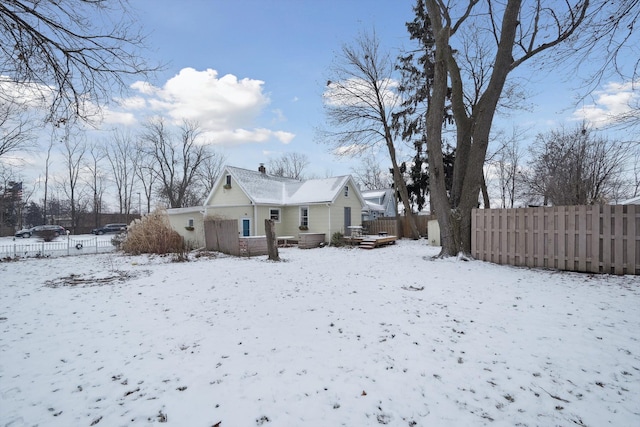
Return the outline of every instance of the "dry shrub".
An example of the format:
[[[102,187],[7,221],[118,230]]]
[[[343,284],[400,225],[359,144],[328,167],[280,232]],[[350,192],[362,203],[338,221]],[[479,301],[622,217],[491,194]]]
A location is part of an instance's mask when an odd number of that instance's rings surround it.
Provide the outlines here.
[[[54,230],[42,230],[38,232],[37,231],[36,236],[40,238],[45,242],[52,242],[58,235],[56,231]]]
[[[121,249],[126,253],[135,255],[148,253],[151,254],[172,254],[176,255],[176,259],[181,261],[186,259],[187,253],[187,248],[183,238],[176,231],[171,228],[166,212],[163,210],[157,210],[139,219],[134,220],[128,228],[126,237],[121,245]]]

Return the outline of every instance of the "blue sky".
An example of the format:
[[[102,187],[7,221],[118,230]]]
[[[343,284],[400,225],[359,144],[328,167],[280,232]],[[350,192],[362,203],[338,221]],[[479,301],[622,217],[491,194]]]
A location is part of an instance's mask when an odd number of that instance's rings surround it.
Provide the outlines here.
[[[241,0],[202,1],[194,0],[179,2],[171,0],[136,0],[131,3],[139,12],[143,30],[149,34],[148,43],[153,59],[166,64],[165,69],[155,75],[152,85],[161,88],[170,80],[182,87],[197,78],[203,78],[201,85],[209,88],[231,74],[238,80],[259,81],[262,98],[250,100],[234,108],[243,108],[251,121],[240,120],[234,124],[250,133],[255,129],[265,129],[288,134],[279,139],[275,134],[260,135],[267,140],[253,141],[251,135],[242,141],[230,136],[229,141],[217,140],[216,145],[222,148],[230,163],[240,167],[257,168],[258,164],[285,152],[305,152],[310,158],[309,172],[318,175],[350,173],[351,162],[339,160],[329,152],[329,147],[314,142],[314,128],[321,126],[324,119],[321,100],[328,76],[327,69],[343,43],[351,43],[360,32],[375,29],[385,45],[397,50],[406,43],[405,23],[412,18],[412,3],[389,0],[361,1]],[[207,70],[215,70],[217,76],[210,72],[206,79]],[[227,90],[240,89],[232,84]],[[215,116],[215,107],[209,113]]]
[[[413,0],[327,0],[323,1],[287,0],[133,0],[132,4],[139,14],[141,27],[149,36],[150,59],[167,65],[149,82],[164,94],[161,101],[173,104],[163,112],[175,118],[197,110],[201,113],[190,116],[214,131],[207,135],[228,158],[228,163],[241,167],[254,168],[285,152],[305,152],[311,160],[307,173],[323,176],[349,173],[358,160],[339,159],[330,153],[328,145],[318,144],[314,137],[314,128],[323,125],[322,95],[328,76],[327,70],[344,43],[352,43],[360,32],[375,30],[384,47],[395,54],[410,46],[404,24],[413,18]],[[567,80],[567,70],[557,69],[540,73],[526,63],[513,73],[525,87],[532,110],[512,112],[508,117],[498,117],[495,124],[509,132],[513,124],[529,131],[529,137],[563,122],[580,119],[583,115],[576,113],[576,108],[586,108],[588,118],[599,119],[606,105],[591,106],[592,102],[607,96],[610,103],[615,104],[627,98],[619,96],[620,88],[588,98],[576,106],[575,81]],[[135,111],[138,123],[148,111]],[[224,91],[226,99],[218,104],[214,100]]]

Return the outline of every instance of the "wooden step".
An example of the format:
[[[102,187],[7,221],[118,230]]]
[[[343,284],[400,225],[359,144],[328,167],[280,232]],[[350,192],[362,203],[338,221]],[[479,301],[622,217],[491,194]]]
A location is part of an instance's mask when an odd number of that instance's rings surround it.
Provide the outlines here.
[[[372,249],[376,247],[376,241],[374,240],[364,240],[360,243],[359,247],[363,249]]]

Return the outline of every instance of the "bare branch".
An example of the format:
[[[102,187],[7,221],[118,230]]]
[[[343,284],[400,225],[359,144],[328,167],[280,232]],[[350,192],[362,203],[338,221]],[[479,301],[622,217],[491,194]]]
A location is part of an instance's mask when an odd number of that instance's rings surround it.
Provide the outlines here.
[[[0,99],[0,157],[12,152],[20,150],[28,150],[33,147],[35,140],[35,132],[37,128],[34,120],[27,112],[25,107],[13,102],[4,102]]]
[[[55,124],[77,118],[88,120],[98,107],[111,98],[113,89],[124,89],[126,85],[123,78],[128,75],[145,75],[158,68],[147,65],[139,53],[144,47],[144,37],[136,27],[136,22],[124,0],[67,0],[63,2],[54,0],[4,0],[0,5],[0,75],[3,81],[28,86],[36,90],[49,104],[48,120]],[[2,97],[6,99],[11,94],[3,93]]]

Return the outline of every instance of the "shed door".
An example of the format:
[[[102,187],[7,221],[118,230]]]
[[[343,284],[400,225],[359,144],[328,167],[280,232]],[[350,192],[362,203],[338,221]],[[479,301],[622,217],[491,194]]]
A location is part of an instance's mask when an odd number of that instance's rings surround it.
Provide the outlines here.
[[[351,234],[351,229],[347,227],[351,226],[351,207],[344,207],[344,224],[345,236],[350,236]]]
[[[250,236],[250,220],[249,218],[245,218],[243,219],[242,220],[242,236],[245,237]]]

